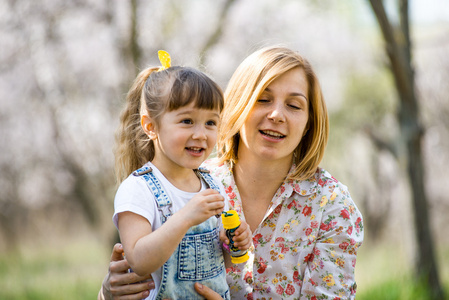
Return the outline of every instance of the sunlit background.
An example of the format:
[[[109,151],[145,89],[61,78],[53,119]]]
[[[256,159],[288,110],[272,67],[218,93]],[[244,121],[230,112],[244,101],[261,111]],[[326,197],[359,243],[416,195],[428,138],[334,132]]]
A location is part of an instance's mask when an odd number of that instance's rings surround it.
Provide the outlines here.
[[[406,151],[400,142],[403,138],[397,118],[400,100],[394,82],[379,25],[368,0],[189,0],[144,1],[84,0],[0,0],[0,299],[94,299],[107,270],[110,253],[117,236],[111,220],[116,186],[113,174],[114,136],[126,93],[138,71],[150,65],[159,65],[156,51],[163,48],[171,54],[173,64],[196,67],[206,72],[224,88],[236,67],[246,56],[264,45],[282,44],[299,51],[311,62],[319,76],[331,117],[331,135],[322,166],[347,186],[364,216],[365,242],[360,250],[357,265],[358,299],[426,299],[425,289],[415,282],[419,243],[416,239],[411,184],[408,176]],[[449,101],[449,2],[445,0],[410,0],[409,6],[412,64],[415,74],[415,90],[419,105],[419,121],[422,126],[423,170],[412,170],[423,174],[435,260],[440,282],[449,296]],[[384,1],[389,18],[394,26],[399,25],[398,1]]]

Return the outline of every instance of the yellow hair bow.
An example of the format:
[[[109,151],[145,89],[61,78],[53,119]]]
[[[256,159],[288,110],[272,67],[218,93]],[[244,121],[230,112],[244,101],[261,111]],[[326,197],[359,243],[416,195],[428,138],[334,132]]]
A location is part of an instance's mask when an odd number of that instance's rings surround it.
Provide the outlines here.
[[[160,71],[161,71],[171,67],[171,59],[169,53],[163,50],[159,50],[158,52],[158,56],[162,66],[157,70]]]

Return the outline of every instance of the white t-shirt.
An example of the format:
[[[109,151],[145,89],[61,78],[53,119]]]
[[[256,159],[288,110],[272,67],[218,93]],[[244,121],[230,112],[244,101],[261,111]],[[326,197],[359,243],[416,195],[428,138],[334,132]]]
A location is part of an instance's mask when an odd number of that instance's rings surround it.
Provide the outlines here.
[[[145,180],[142,176],[131,175],[121,183],[116,194],[114,202],[114,207],[115,211],[113,217],[114,224],[118,229],[118,214],[127,211],[132,212],[146,218],[151,225],[153,232],[161,226],[161,215],[154,197]],[[169,182],[163,174],[150,162],[144,166],[151,167],[154,174],[160,182],[167,195],[172,201],[172,213],[175,213],[185,206],[188,201],[194,197],[197,193],[186,192],[179,189]],[[155,299],[161,282],[162,267],[152,274],[155,285],[155,289],[150,292],[148,299]],[[219,187],[221,195],[226,199],[224,188],[219,180],[215,180],[216,185]],[[202,178],[201,183],[201,191],[209,188]],[[226,200],[224,210],[228,210],[228,204]]]

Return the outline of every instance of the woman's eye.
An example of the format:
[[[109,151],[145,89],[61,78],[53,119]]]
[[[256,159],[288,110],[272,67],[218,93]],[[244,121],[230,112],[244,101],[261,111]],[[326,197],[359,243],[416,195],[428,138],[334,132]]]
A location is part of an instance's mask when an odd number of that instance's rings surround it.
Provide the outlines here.
[[[264,103],[266,103],[270,101],[267,99],[258,99],[257,102]]]
[[[298,105],[294,104],[289,104],[288,106],[296,110],[298,110],[302,108]]]

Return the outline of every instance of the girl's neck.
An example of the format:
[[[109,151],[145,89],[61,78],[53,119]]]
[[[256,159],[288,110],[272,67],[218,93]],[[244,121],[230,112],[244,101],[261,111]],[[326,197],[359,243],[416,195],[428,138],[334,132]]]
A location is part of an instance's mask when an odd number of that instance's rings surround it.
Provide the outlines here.
[[[176,169],[165,167],[156,161],[151,162],[156,166],[158,170],[162,173],[167,180],[177,188],[183,191],[190,192],[199,192],[201,189],[201,181],[192,169],[182,168]]]

